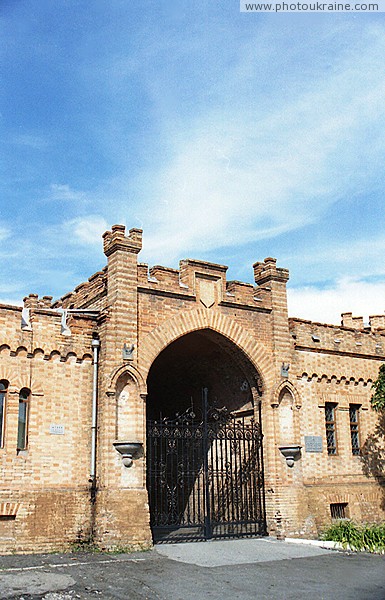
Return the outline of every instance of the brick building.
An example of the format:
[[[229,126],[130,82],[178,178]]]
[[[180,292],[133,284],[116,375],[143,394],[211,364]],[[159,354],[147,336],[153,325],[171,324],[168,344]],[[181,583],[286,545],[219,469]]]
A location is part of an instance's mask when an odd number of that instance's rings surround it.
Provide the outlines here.
[[[371,317],[369,326],[346,312],[339,327],[288,317],[286,295],[287,269],[278,268],[273,257],[253,264],[255,285],[226,280],[226,266],[193,260],[181,261],[179,270],[138,263],[142,231],[117,225],[103,235],[107,266],[56,302],[32,294],[24,300],[24,307],[0,306],[0,459],[2,470],[0,497],[0,552],[60,550],[91,539],[103,549],[147,544],[163,537],[213,537],[277,533],[314,537],[334,517],[347,516],[359,521],[378,521],[384,518],[383,481],[369,454],[378,417],[370,408],[371,385],[385,356],[385,316]],[[359,449],[366,443],[369,453],[363,457]]]

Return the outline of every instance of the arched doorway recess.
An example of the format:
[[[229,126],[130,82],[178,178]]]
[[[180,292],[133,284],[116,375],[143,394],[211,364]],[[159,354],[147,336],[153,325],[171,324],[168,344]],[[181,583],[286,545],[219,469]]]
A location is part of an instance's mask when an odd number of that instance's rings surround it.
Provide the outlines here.
[[[262,436],[260,422],[260,380],[257,372],[246,356],[233,342],[213,330],[205,329],[184,335],[165,348],[154,361],[148,374],[147,421],[147,479],[152,529],[155,541],[163,540],[172,541],[262,535],[266,533],[263,479]]]

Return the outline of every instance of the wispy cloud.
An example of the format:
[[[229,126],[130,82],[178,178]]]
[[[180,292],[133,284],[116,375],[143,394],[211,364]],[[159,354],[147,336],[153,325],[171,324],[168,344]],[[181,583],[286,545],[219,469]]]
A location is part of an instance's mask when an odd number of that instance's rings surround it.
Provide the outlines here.
[[[73,189],[67,184],[62,184],[52,183],[50,186],[50,190],[49,194],[48,199],[57,201],[61,201],[78,202],[83,201],[87,199],[87,195],[85,192]]]
[[[40,135],[31,133],[13,133],[10,137],[10,143],[16,146],[22,146],[36,150],[44,150],[49,147],[50,143],[46,138]]]
[[[85,217],[81,217],[64,222],[62,226],[62,230],[66,237],[66,239],[69,239],[78,244],[87,245],[85,246],[98,244],[101,245],[101,236],[108,228],[108,224],[105,219],[97,215],[89,215]]]
[[[2,241],[6,239],[11,235],[11,231],[8,227],[0,225],[0,241]]]
[[[289,287],[301,287],[305,282],[310,285],[323,287],[326,281],[330,287],[332,281],[343,277],[357,277],[367,281],[385,278],[385,266],[384,262],[385,244],[385,237],[381,235],[370,235],[366,237],[362,233],[360,238],[356,237],[344,240],[338,240],[325,236],[320,243],[314,244],[309,243],[297,245],[297,250],[294,254],[289,247],[285,255],[280,257],[281,264],[289,267],[292,274]]]
[[[336,298],[342,289],[353,293],[359,288],[340,282],[343,273],[353,276],[363,272],[373,277],[383,273],[383,244],[380,217],[370,236],[361,227],[360,208],[351,207],[356,217],[348,244],[346,235],[327,240],[329,215],[343,232],[349,197],[360,195],[368,213],[372,197],[380,198],[385,150],[385,84],[383,74],[385,50],[385,28],[380,15],[354,19],[346,15],[297,16],[292,19],[269,17],[245,19],[230,0],[221,3],[181,0],[176,8],[165,0],[150,2],[145,16],[138,3],[92,3],[92,7],[52,5],[48,0],[40,1],[33,23],[25,3],[14,3],[6,16],[4,62],[11,67],[4,86],[14,101],[4,105],[8,158],[2,181],[4,187],[3,240],[9,220],[22,235],[9,236],[1,251],[7,280],[25,278],[25,288],[60,294],[104,264],[100,235],[116,221],[144,228],[144,245],[141,259],[166,265],[188,255],[229,264],[233,270],[245,272],[242,265],[272,254],[291,269],[293,285],[308,285],[289,291],[299,300],[302,288],[304,304],[314,282]],[[311,235],[319,228],[325,235],[316,245]],[[26,84],[33,93],[25,94]]]
[[[385,84],[382,74],[385,44],[382,30],[368,27],[364,43],[346,56],[343,52],[332,58],[332,69],[320,69],[308,87],[298,72],[298,92],[287,99],[280,97],[276,104],[262,110],[248,97],[237,98],[235,90],[232,108],[211,109],[191,120],[181,135],[171,124],[169,132],[170,149],[168,162],[164,161],[157,175],[151,179],[151,189],[142,183],[152,200],[147,203],[144,219],[146,223],[148,252],[161,254],[164,260],[171,260],[182,251],[199,248],[206,250],[245,243],[265,237],[271,238],[314,222],[333,204],[365,187],[368,192],[383,169],[381,158],[385,144]],[[227,86],[233,84],[227,76]]]

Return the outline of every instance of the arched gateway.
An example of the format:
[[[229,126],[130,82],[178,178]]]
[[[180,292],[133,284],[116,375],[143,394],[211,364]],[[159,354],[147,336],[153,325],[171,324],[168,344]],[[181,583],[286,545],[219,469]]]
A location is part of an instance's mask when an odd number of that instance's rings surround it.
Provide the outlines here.
[[[264,494],[261,419],[261,382],[257,371],[241,350],[231,340],[208,328],[185,334],[167,346],[155,359],[148,374],[147,421],[147,485],[149,496],[151,528],[155,540],[203,539],[266,534],[266,524]]]
[[[154,539],[188,539],[268,534],[314,537],[339,514],[361,522],[375,522],[384,519],[382,487],[362,470],[357,444],[365,445],[375,429],[377,416],[370,406],[371,386],[385,357],[385,315],[371,317],[370,331],[350,313],[344,313],[341,327],[288,318],[286,289],[289,273],[269,257],[253,265],[254,284],[227,280],[227,266],[189,259],[180,261],[179,270],[137,262],[142,245],[142,231],[115,225],[102,236],[107,265],[56,302],[32,294],[24,299],[24,308],[0,305],[0,380],[4,385],[0,397],[0,458],[4,472],[0,493],[0,552],[60,551],[89,541],[104,549],[150,546]],[[30,392],[20,405],[23,388]],[[262,463],[261,421],[264,435]],[[23,444],[19,435],[21,414]]]

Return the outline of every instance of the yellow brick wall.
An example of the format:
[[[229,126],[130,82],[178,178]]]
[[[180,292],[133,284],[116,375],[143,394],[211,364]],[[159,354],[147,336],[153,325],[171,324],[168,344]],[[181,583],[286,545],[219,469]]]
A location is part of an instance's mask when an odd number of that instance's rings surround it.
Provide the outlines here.
[[[123,226],[115,226],[103,236],[108,265],[53,305],[48,296],[41,300],[32,294],[25,300],[30,309],[32,331],[21,331],[21,308],[0,306],[0,378],[9,381],[4,448],[0,449],[2,475],[0,493],[0,552],[62,549],[93,536],[99,547],[108,548],[151,544],[146,478],[146,383],[149,370],[161,352],[180,337],[199,330],[212,331],[228,344],[235,361],[243,365],[253,381],[255,399],[261,399],[266,500],[269,532],[276,532],[278,516],[285,535],[316,536],[330,520],[330,503],[347,503],[349,516],[359,521],[376,521],[384,518],[383,499],[377,480],[363,474],[361,458],[351,454],[349,404],[360,404],[360,440],[363,444],[376,426],[377,417],[370,407],[371,385],[385,356],[385,336],[378,330],[379,318],[372,320],[377,329],[365,330],[352,318],[339,327],[288,318],[286,296],[287,270],[276,267],[275,258],[254,264],[255,285],[226,281],[226,267],[198,261],[182,260],[179,270],[158,266],[150,269],[136,260],[141,247],[141,231],[133,229],[127,235]],[[93,505],[90,492],[91,416],[93,367],[91,341],[95,333],[100,339],[98,392],[97,473],[96,501]],[[18,392],[24,387],[31,389],[28,450],[17,453]],[[338,455],[327,455],[324,402],[336,402]],[[143,442],[143,451],[130,469],[125,468],[112,442],[131,438]],[[69,313],[68,321],[72,336],[61,335],[59,307],[95,311],[91,313]],[[286,444],[299,445],[302,450],[290,469],[278,447]],[[323,453],[306,452],[305,436],[321,436]],[[51,424],[64,425],[63,436],[50,433]],[[123,358],[123,345],[134,350],[129,358]],[[282,364],[289,365],[288,378],[281,373]]]
[[[17,504],[14,521],[0,519],[0,552],[38,551],[56,548],[62,549],[79,537],[86,537],[90,531],[89,488],[90,427],[92,382],[92,359],[91,340],[95,322],[82,316],[79,323],[72,319],[73,336],[66,338],[60,334],[60,315],[37,309],[31,316],[32,331],[21,332],[21,309],[2,307],[0,311],[0,379],[9,382],[6,404],[4,443],[0,451],[1,478],[0,503],[1,512],[7,514],[7,507]],[[28,442],[25,450],[17,452],[19,393],[23,387],[31,390],[28,412]],[[59,435],[50,433],[50,425],[64,426],[64,433]]]

